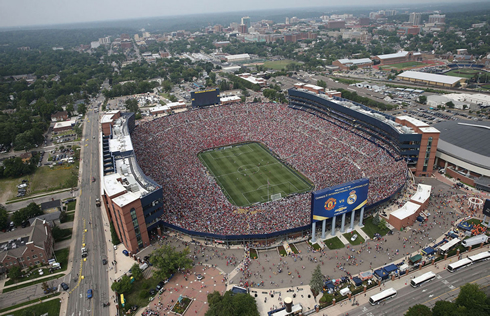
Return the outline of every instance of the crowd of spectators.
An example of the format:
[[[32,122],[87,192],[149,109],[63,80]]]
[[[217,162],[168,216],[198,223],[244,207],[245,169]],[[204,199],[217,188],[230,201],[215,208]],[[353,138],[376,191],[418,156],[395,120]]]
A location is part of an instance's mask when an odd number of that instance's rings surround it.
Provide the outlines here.
[[[365,139],[370,137],[348,125],[321,113],[313,114],[291,108],[286,105],[263,103],[243,104],[242,103],[189,111],[156,119],[141,125],[134,130],[132,137],[133,146],[140,166],[145,174],[163,186],[164,212],[162,220],[188,230],[223,235],[243,235],[264,234],[308,225],[310,221],[310,193],[296,194],[276,201],[240,208],[229,202],[214,178],[210,177],[206,169],[198,158],[198,153],[205,150],[245,142],[260,142],[269,148],[284,162],[297,169],[313,182],[316,190],[363,178],[370,178],[368,205],[379,201],[391,195],[406,182],[407,165],[378,144]]]

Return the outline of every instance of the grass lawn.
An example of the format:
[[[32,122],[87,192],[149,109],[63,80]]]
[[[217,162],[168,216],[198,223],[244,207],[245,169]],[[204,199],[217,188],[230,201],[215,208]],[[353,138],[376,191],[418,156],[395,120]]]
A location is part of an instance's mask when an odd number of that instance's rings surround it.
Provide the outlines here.
[[[473,218],[469,220],[467,220],[468,224],[472,225],[470,224],[476,225],[481,224],[481,220]]]
[[[290,247],[293,252],[293,253],[298,254],[299,254],[299,250],[296,248],[294,244],[290,244]]]
[[[313,244],[309,241],[308,240],[308,244],[312,247],[313,247],[314,250],[320,250],[321,248],[317,243]]]
[[[272,61],[268,61],[264,62],[264,67],[269,68],[276,70],[280,70],[285,69],[288,64],[295,63],[294,61],[286,59],[287,60]]]
[[[32,280],[50,275],[49,269],[48,268],[44,268],[42,269],[43,273],[44,274],[40,276],[38,272],[39,268],[35,268],[25,275],[27,276],[21,278],[17,280],[9,279],[9,280],[5,282],[5,286],[9,286],[18,283],[27,281]],[[55,273],[56,273],[61,271],[56,270]]]
[[[342,235],[350,242],[350,244],[354,245],[358,245],[365,242],[365,239],[355,230],[350,233],[346,233]],[[359,235],[358,236],[355,241],[351,241],[351,237],[355,234]]]
[[[331,250],[336,249],[340,249],[345,247],[345,246],[341,240],[337,237],[332,237],[334,238],[330,238],[324,241],[325,245]]]
[[[60,271],[65,271],[67,268],[68,263],[69,253],[70,248],[68,247],[66,248],[65,248],[55,251],[55,256],[57,260],[58,263],[60,263],[61,269]]]
[[[71,211],[75,210],[76,202],[77,201],[72,201],[68,203],[67,206],[67,211]]]
[[[490,84],[484,84],[486,85],[482,85],[481,88],[484,89],[490,90]]]
[[[424,63],[418,62],[405,62],[403,63],[393,64],[380,67],[382,70],[394,68],[398,69],[411,68],[416,66],[420,66],[425,64]]]
[[[41,279],[36,280],[34,281],[19,285],[6,288],[3,289],[2,293],[5,293],[20,289],[26,287],[30,286],[44,282],[46,282],[57,279],[64,276],[64,274],[56,274],[47,278]]]
[[[23,178],[24,179],[29,177],[21,177],[19,178],[10,178],[0,179],[0,203],[4,203],[8,200],[14,198],[17,194],[17,190],[16,185],[20,184]]]
[[[443,74],[446,75],[459,77],[466,78],[472,78],[473,76],[481,71],[473,69],[455,69]]]
[[[237,206],[248,206],[258,202],[259,203],[269,201],[271,195],[280,193],[282,197],[295,193],[299,193],[306,192],[312,189],[311,183],[298,172],[287,167],[270,153],[267,149],[260,144],[256,143],[248,143],[204,152],[199,154],[200,161],[207,167],[209,172],[213,175],[223,191],[225,195],[231,203]]]
[[[283,246],[278,246],[278,250],[280,255],[283,256],[287,256],[287,253]]]
[[[71,213],[67,213],[67,217],[65,221],[66,222],[70,222],[74,221],[74,219],[75,213],[73,212],[69,212]]]
[[[14,309],[31,304],[38,302],[39,302],[39,299],[43,300],[56,296],[60,295],[59,291],[58,293],[51,294],[43,297],[25,302],[14,305],[11,306],[6,308],[0,309],[0,313],[3,313],[8,311]]]
[[[72,234],[73,228],[66,228],[64,229],[60,229],[60,233],[58,235],[57,233],[55,234],[54,235],[55,242],[58,242],[70,239],[72,236]]]
[[[54,299],[41,303],[19,310],[10,313],[9,315],[16,316],[34,315],[38,316],[39,315],[58,316],[60,313],[60,309],[61,303],[59,299]]]
[[[149,279],[144,279],[138,280],[132,283],[132,287],[130,292],[124,294],[126,301],[125,306],[125,310],[131,306],[136,305],[143,307],[148,305],[149,301],[150,294],[149,293],[150,289],[156,289],[156,285],[160,282],[157,278],[153,277]]]
[[[252,259],[256,259],[258,258],[258,254],[256,250],[257,249],[250,248],[250,258]]]
[[[373,217],[371,216],[363,221],[364,227],[361,229],[371,238],[373,238],[375,234],[375,233],[379,233],[382,236],[386,235],[389,231],[389,230],[386,226],[384,229],[380,230],[379,229],[376,225],[373,224]]]
[[[37,168],[36,172],[33,174],[32,179],[30,183],[30,194],[34,194],[48,191],[59,190],[59,189],[75,187],[77,186],[78,176],[78,170],[80,170],[75,167],[78,166],[78,162],[73,164],[68,165],[64,165],[58,166],[51,168],[47,166]]]

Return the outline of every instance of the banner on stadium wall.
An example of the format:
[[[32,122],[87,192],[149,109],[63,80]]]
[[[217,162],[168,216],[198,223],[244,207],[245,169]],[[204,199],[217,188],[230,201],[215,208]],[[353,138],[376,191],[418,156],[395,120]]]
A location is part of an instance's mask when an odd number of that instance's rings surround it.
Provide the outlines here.
[[[369,183],[369,179],[365,178],[336,186],[312,192],[311,203],[311,220],[312,222],[320,221],[360,209],[367,205],[367,199]]]

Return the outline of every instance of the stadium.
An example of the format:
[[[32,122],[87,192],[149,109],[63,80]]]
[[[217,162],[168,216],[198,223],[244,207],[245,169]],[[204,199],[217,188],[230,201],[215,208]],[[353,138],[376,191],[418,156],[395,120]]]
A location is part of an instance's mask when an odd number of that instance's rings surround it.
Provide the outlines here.
[[[163,117],[142,124],[135,128],[131,135],[131,140],[137,162],[144,175],[155,181],[162,189],[163,210],[159,224],[187,233],[218,239],[262,238],[310,229],[311,219],[311,192],[363,178],[369,178],[368,209],[388,200],[404,186],[407,176],[407,161],[401,156],[398,143],[393,141],[390,136],[378,128],[363,128],[330,111],[319,110],[302,102],[292,102],[288,105],[269,103],[234,104],[203,108]]]

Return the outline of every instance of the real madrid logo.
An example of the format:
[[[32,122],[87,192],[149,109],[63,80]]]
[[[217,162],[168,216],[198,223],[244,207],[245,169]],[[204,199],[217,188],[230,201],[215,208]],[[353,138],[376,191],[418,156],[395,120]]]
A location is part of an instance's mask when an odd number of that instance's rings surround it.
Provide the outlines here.
[[[355,191],[351,191],[348,198],[347,197],[347,202],[348,204],[352,204],[356,202],[357,198],[356,192]]]
[[[325,203],[324,208],[328,211],[332,210],[335,207],[336,203],[336,199],[334,198],[329,198]]]

